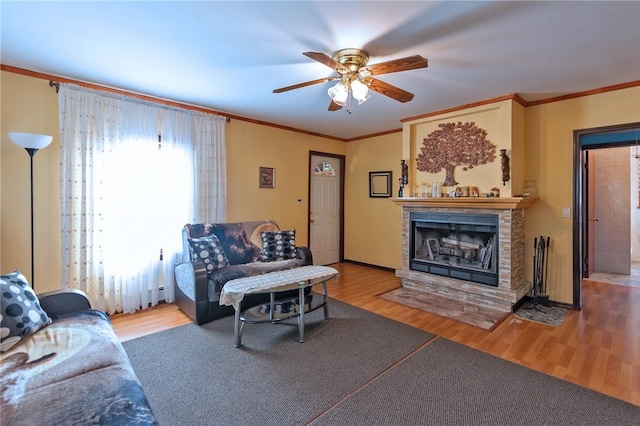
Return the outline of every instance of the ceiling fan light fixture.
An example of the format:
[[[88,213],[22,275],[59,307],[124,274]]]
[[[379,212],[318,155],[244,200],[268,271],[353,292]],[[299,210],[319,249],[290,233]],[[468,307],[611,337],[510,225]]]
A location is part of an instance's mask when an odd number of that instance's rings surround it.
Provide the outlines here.
[[[351,84],[351,88],[353,97],[357,100],[359,105],[363,103],[370,98],[370,94],[368,92],[368,86],[360,81],[356,79]]]
[[[348,89],[346,87],[343,82],[339,82],[339,83],[332,87],[328,89],[328,94],[334,103],[338,105],[342,106],[346,105],[349,93]]]
[[[327,93],[331,100],[327,111],[337,111],[347,104],[351,106],[351,97],[359,105],[367,101],[370,97],[369,89],[400,102],[407,102],[413,99],[413,94],[373,77],[379,75],[411,70],[427,67],[428,63],[426,59],[418,55],[368,65],[369,54],[361,49],[350,48],[340,50],[334,53],[333,58],[322,52],[303,52],[304,55],[332,69],[336,74],[330,77],[313,80],[273,90],[274,94],[335,80],[339,80],[338,84],[328,89]]]

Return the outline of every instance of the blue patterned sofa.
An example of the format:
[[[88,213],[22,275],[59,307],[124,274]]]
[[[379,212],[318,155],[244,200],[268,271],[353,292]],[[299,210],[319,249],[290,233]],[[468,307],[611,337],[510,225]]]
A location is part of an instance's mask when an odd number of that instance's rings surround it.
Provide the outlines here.
[[[2,391],[0,425],[77,425],[102,424],[153,425],[157,423],[141,385],[131,366],[128,356],[116,335],[106,314],[91,308],[88,299],[80,291],[64,291],[41,294],[36,297],[21,274],[2,275],[2,347],[0,370],[0,384]],[[26,300],[26,305],[18,306]]]
[[[222,317],[235,314],[232,306],[219,305],[220,293],[225,283],[234,279],[313,264],[312,255],[308,247],[300,247],[295,244],[295,230],[281,230],[276,222],[268,220],[231,223],[216,223],[186,224],[182,230],[183,252],[183,259],[175,268],[176,286],[175,290],[177,306],[198,324],[203,324]],[[269,294],[252,294],[246,296],[241,305],[243,310],[269,301]],[[279,293],[278,298],[293,297],[297,295],[297,290]],[[312,289],[308,287],[307,294]]]

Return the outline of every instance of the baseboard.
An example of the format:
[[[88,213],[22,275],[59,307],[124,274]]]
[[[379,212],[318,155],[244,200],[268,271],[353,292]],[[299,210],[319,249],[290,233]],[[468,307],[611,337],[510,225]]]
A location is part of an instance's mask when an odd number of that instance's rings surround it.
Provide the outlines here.
[[[354,260],[345,259],[344,258],[343,263],[350,263],[373,268],[395,273],[395,269],[393,268],[385,267],[377,265],[375,265],[363,262],[356,261]]]

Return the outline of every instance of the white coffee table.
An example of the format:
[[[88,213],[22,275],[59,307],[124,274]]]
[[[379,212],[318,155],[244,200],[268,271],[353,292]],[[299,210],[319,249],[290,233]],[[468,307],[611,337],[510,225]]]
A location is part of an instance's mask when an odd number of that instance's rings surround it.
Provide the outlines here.
[[[242,347],[242,329],[246,323],[256,324],[261,323],[275,323],[297,317],[299,335],[298,342],[304,342],[304,315],[320,308],[324,308],[324,319],[328,318],[327,292],[326,281],[338,277],[339,273],[336,269],[325,266],[304,266],[296,268],[232,280],[226,283],[222,290],[219,304],[233,306],[235,310],[234,329],[234,347]],[[298,309],[290,313],[275,313],[275,293],[298,288]],[[246,294],[270,293],[270,308],[268,314],[260,314],[257,307],[241,312],[240,304]],[[306,304],[304,289],[317,284],[322,284],[323,288],[322,302]]]

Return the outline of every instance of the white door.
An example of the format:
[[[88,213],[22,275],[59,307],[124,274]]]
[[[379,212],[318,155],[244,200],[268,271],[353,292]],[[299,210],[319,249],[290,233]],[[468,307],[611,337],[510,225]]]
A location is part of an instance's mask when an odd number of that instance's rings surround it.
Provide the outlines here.
[[[310,240],[309,244],[315,265],[326,265],[339,262],[340,258],[340,220],[341,216],[340,195],[341,170],[339,158],[312,155],[311,159],[310,182]]]

